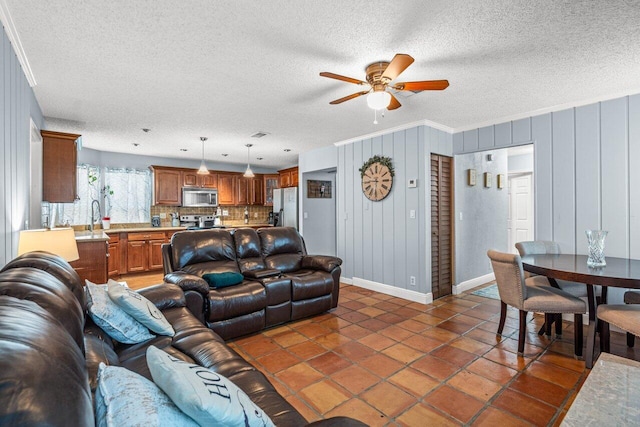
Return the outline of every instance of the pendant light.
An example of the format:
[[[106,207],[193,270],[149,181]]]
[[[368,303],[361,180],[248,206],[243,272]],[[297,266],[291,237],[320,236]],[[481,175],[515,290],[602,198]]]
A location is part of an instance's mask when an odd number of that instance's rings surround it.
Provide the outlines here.
[[[205,137],[200,137],[200,138],[202,142],[202,157],[201,164],[196,174],[205,175],[209,174],[209,172],[205,164],[204,155],[204,142],[209,138]]]
[[[250,148],[251,148],[253,144],[246,144],[247,149],[248,147],[247,167],[247,168],[244,174],[242,175],[246,178],[252,178],[255,176],[253,172],[250,167]]]

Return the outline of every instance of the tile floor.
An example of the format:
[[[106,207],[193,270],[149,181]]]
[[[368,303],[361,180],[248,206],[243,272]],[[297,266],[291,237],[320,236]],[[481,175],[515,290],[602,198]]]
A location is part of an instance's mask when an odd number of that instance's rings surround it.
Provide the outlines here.
[[[342,285],[339,307],[332,312],[267,330],[261,333],[231,341],[230,345],[265,374],[280,392],[310,421],[337,415],[351,416],[374,426],[472,425],[477,426],[530,426],[559,425],[589,371],[585,369],[584,362],[573,357],[573,323],[565,323],[562,339],[550,339],[536,334],[543,320],[542,316],[531,316],[524,357],[517,357],[517,311],[510,309],[503,339],[497,341],[496,335],[500,301],[469,294],[445,297],[427,306],[352,286]],[[612,353],[640,359],[640,352],[627,349],[623,334],[612,333]]]

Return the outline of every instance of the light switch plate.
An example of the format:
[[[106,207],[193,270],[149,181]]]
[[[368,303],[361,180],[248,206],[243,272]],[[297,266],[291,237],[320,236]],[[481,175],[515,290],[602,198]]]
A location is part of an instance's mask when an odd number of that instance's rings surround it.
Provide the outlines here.
[[[416,217],[416,211],[412,209],[411,211],[410,209],[409,215],[411,219],[415,219]]]
[[[408,182],[408,188],[416,188],[417,186],[417,179],[409,179]]]

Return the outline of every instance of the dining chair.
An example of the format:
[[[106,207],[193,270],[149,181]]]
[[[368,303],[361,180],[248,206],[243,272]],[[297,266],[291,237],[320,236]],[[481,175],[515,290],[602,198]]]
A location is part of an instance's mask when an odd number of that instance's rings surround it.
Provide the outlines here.
[[[517,255],[499,252],[494,250],[489,250],[487,254],[491,261],[501,301],[501,311],[497,334],[501,335],[503,330],[509,305],[519,310],[519,331],[518,354],[523,355],[526,333],[526,319],[528,312],[539,312],[547,314],[557,314],[570,313],[574,314],[574,326],[575,356],[581,356],[583,340],[582,314],[586,313],[586,303],[581,299],[559,289],[546,285],[546,277],[536,276],[525,279],[521,257]]]
[[[610,352],[610,324],[611,324],[623,330],[632,336],[640,335],[640,305],[634,304],[600,304],[597,309],[597,317],[601,322],[601,349],[606,352]]]
[[[640,292],[632,291],[627,291],[624,295],[624,304],[640,304]],[[635,341],[635,334],[628,332],[626,334],[627,342],[627,346],[631,348],[634,347]]]

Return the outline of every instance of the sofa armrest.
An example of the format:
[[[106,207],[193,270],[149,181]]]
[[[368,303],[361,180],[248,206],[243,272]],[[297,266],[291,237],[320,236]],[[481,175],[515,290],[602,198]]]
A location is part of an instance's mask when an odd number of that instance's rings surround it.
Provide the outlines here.
[[[172,284],[165,283],[141,289],[138,292],[153,303],[161,311],[169,308],[178,307],[186,307],[186,302],[184,293],[181,288]]]
[[[351,418],[343,416],[334,417],[316,421],[309,424],[305,427],[368,427],[368,425],[358,420]]]
[[[318,255],[307,255],[302,258],[301,268],[305,269],[322,270],[327,272],[331,272],[342,264],[342,260],[338,257]]]
[[[166,274],[163,281],[177,285],[184,291],[195,291],[200,293],[205,297],[208,295],[210,288],[207,282],[201,277],[180,271],[179,271]]]
[[[276,269],[262,269],[258,270],[252,270],[243,272],[244,277],[251,279],[263,279],[267,278],[281,275],[281,271]]]

